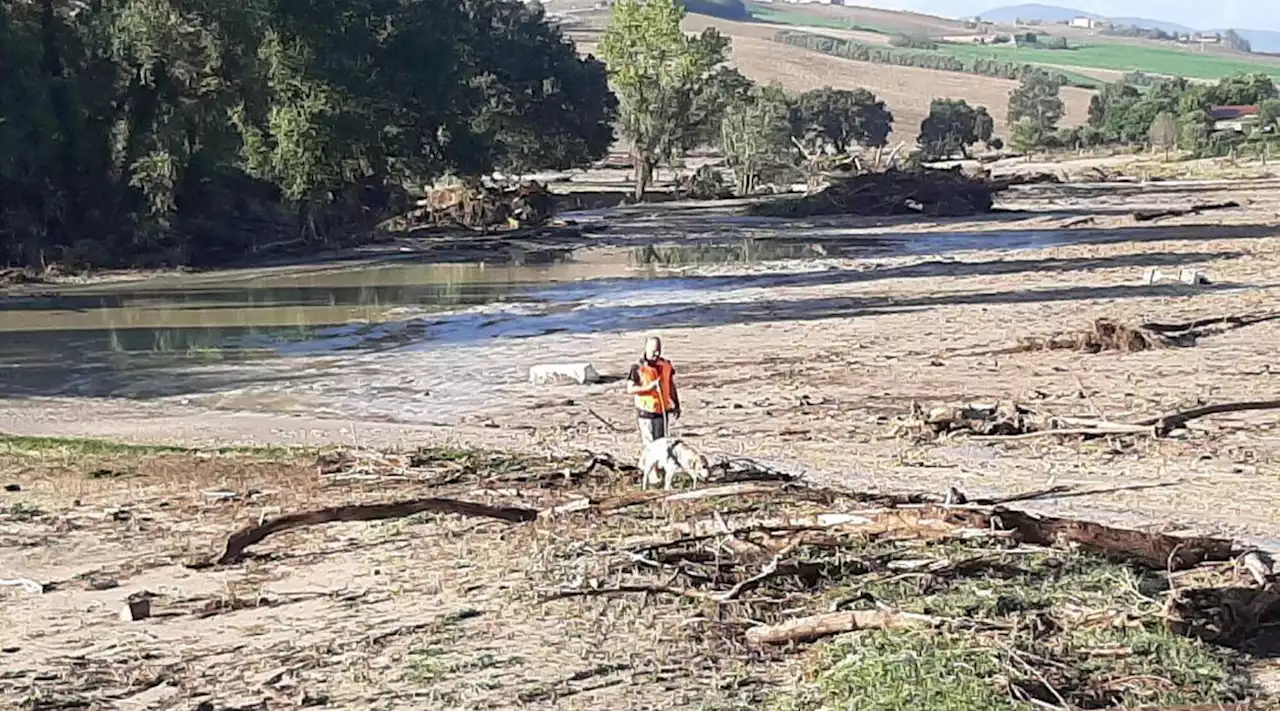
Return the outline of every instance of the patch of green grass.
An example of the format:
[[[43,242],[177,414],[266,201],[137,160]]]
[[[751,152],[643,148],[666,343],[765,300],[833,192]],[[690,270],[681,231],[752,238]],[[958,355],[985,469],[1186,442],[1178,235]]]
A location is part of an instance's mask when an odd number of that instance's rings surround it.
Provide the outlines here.
[[[12,435],[0,433],[0,455],[37,456],[55,455],[68,456],[144,456],[162,454],[248,454],[266,457],[280,457],[304,455],[314,453],[312,449],[272,446],[239,446],[204,449],[166,445],[146,445],[123,443],[100,439],[68,437],[35,437]]]
[[[751,6],[749,9],[752,19],[763,22],[796,26],[803,26],[868,32],[878,34],[891,34],[887,31],[876,27],[859,24],[851,20],[842,20],[838,18],[822,15],[812,14],[796,10],[784,10],[767,7]]]
[[[1168,589],[1163,575],[1068,551],[1009,552],[998,548],[977,548],[966,541],[902,548],[890,543],[869,543],[855,554],[863,560],[877,560],[891,570],[827,592],[827,603],[846,601],[845,609],[873,609],[882,605],[949,621],[934,629],[863,631],[837,638],[824,649],[811,684],[770,699],[772,711],[813,711],[845,707],[862,711],[959,711],[963,709],[1028,709],[1027,698],[1060,707],[1060,697],[1083,709],[1240,701],[1251,692],[1239,655],[1170,632],[1160,619],[1158,597]],[[928,561],[946,563],[944,569],[928,572]]]
[[[765,706],[770,711],[817,711],[821,709],[855,709],[862,711],[1015,711],[1025,708],[1014,703],[1001,687],[1005,670],[998,652],[980,645],[970,636],[958,633],[894,632],[874,631],[845,637],[824,649],[815,683],[800,694],[775,698]]]
[[[987,59],[1025,63],[1101,69],[1129,72],[1135,70],[1150,73],[1191,78],[1216,79],[1242,73],[1261,72],[1280,79],[1280,64],[1209,53],[1202,53],[1171,47],[1167,48],[1125,43],[1102,43],[1077,46],[1070,50],[1056,50],[1031,46],[961,44],[942,44],[938,50],[966,60]]]

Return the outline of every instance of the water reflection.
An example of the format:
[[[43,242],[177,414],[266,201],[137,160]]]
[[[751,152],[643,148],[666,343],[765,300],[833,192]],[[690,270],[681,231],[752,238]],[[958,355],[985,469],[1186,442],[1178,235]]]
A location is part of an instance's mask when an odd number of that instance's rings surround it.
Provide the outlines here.
[[[827,255],[827,250],[820,244],[803,243],[773,239],[760,239],[746,238],[734,243],[725,244],[709,243],[686,245],[651,245],[634,248],[631,258],[634,263],[644,265],[683,266],[811,258],[820,258]]]
[[[439,341],[434,314],[468,312],[461,322],[487,326],[490,322],[531,317],[537,320],[580,308],[581,304],[639,298],[660,301],[666,291],[703,290],[730,285],[734,279],[673,279],[672,268],[688,265],[822,256],[821,247],[786,241],[746,239],[731,243],[579,250],[566,260],[566,252],[511,259],[504,264],[398,262],[245,276],[229,273],[158,278],[139,283],[73,287],[50,293],[0,298],[0,394],[55,393],[81,395],[159,393],[163,379],[220,372],[218,385],[247,375],[230,366],[274,356],[323,353],[349,349],[368,351]]]

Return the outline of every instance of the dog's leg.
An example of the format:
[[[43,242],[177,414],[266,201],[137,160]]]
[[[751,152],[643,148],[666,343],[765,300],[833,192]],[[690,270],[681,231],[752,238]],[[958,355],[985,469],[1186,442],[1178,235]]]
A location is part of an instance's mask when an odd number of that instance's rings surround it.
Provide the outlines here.
[[[664,489],[669,490],[673,488],[673,483],[675,472],[675,467],[667,467],[664,473]]]

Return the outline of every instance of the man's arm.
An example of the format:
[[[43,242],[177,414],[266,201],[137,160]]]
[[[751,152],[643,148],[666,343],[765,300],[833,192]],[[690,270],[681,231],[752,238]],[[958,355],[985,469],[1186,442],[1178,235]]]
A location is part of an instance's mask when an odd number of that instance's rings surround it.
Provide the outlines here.
[[[658,383],[657,379],[647,384],[640,383],[639,366],[633,365],[628,376],[628,381],[627,392],[630,394],[643,394],[653,392],[657,387]]]
[[[679,399],[678,390],[675,379],[675,371],[673,366],[671,372],[671,377],[670,381],[671,385],[671,397],[673,405],[673,413],[678,416],[681,412],[681,408]]]

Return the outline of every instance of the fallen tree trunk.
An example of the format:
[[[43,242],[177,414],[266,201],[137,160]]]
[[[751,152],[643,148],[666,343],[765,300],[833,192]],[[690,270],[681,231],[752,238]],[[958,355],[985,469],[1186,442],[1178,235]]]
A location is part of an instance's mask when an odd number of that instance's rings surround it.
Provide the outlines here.
[[[751,628],[746,633],[747,641],[757,645],[775,645],[806,642],[838,634],[869,629],[903,629],[933,626],[945,621],[941,618],[918,614],[882,609],[825,613],[793,619],[776,624]]]
[[[1047,546],[1074,544],[1088,551],[1116,560],[1158,570],[1184,570],[1204,562],[1233,560],[1233,540],[1210,537],[1178,537],[1165,534],[1118,528],[1088,521],[1039,516],[1021,511],[998,508],[992,511],[970,510],[959,515],[967,517],[970,527],[987,527],[1015,531],[1015,537],[1026,543]]]
[[[191,566],[196,568],[212,565],[225,565],[242,560],[245,549],[279,532],[302,527],[327,523],[382,520],[400,518],[429,511],[495,519],[512,522],[524,522],[536,519],[539,511],[531,509],[497,506],[440,498],[426,498],[398,502],[340,506],[305,512],[284,515],[270,519],[259,525],[248,526],[232,534],[227,540],[224,552],[215,561]]]

